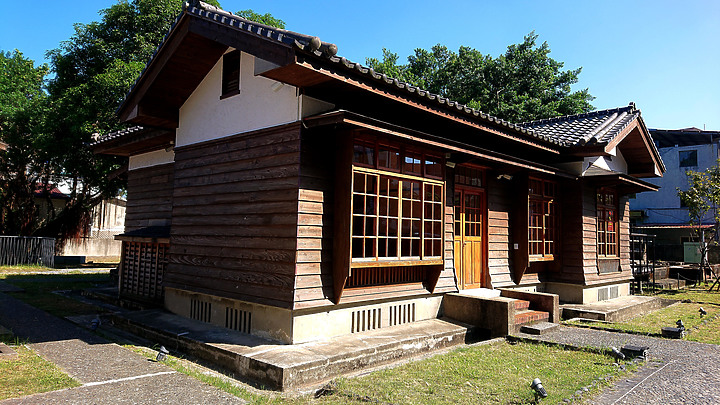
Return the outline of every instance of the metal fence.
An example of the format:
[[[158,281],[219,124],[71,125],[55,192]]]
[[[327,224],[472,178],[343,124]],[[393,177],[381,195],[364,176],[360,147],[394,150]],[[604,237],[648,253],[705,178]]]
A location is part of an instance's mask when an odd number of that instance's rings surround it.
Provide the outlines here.
[[[49,267],[54,267],[55,244],[55,238],[39,237],[0,236],[0,265],[41,265]]]

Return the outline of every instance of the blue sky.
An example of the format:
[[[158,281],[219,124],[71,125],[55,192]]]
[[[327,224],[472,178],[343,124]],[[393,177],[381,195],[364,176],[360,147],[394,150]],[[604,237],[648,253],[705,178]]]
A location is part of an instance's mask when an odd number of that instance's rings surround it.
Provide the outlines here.
[[[698,1],[523,1],[515,0],[489,1],[387,1],[380,2],[237,0],[219,0],[225,10],[234,11],[250,8],[261,13],[269,12],[287,23],[287,29],[316,36],[338,45],[340,55],[363,64],[366,57],[380,57],[383,46],[397,53],[403,62],[416,48],[428,48],[440,42],[456,51],[462,44],[494,56],[503,53],[508,45],[522,41],[523,36],[534,30],[542,41],[548,41],[554,59],[564,62],[567,69],[583,68],[576,89],[588,88],[596,98],[592,104],[599,109],[618,107],[634,101],[641,110],[648,127],[674,129],[694,126],[711,130],[720,130],[720,2],[712,0]],[[100,18],[98,11],[113,4],[116,0],[24,0],[21,12],[7,7],[0,15],[0,49],[7,51],[17,48],[30,58],[42,63],[46,51],[54,48],[73,34],[73,23],[86,23]]]

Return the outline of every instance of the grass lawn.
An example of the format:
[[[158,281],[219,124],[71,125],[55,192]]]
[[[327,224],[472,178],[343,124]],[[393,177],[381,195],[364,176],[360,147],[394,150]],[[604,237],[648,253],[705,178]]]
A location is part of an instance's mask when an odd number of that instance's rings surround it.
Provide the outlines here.
[[[0,275],[11,274],[30,273],[51,271],[54,269],[37,265],[26,265],[8,266],[0,265]]]
[[[336,393],[323,398],[319,403],[369,402],[416,404],[434,403],[441,404],[509,404],[534,403],[534,395],[529,383],[536,377],[540,378],[549,395],[542,403],[555,404],[569,398],[578,390],[607,375],[617,376],[621,373],[608,356],[580,351],[570,351],[546,345],[501,343],[456,349],[452,352],[391,369],[381,370],[360,378],[338,380]],[[596,383],[584,397],[596,394],[603,385]]]
[[[355,403],[431,404],[526,404],[535,403],[533,392],[530,387],[531,381],[538,376],[550,395],[541,403],[558,404],[584,387],[593,386],[582,397],[586,399],[597,393],[608,383],[603,377],[610,376],[611,381],[623,374],[609,356],[581,351],[570,351],[550,346],[520,343],[515,344],[501,343],[460,348],[422,360],[376,371],[364,376],[353,378],[339,378],[334,383],[332,392],[318,399],[308,395],[297,397],[283,396],[277,393],[258,390],[241,383],[213,375],[198,369],[179,359],[169,356],[166,364],[180,372],[187,374],[226,391],[254,404],[303,404],[307,403],[328,404]],[[130,349],[149,357],[154,357],[155,353],[146,348],[130,347]]]
[[[103,284],[109,281],[108,273],[84,274],[26,274],[20,275],[11,273],[0,273],[0,279],[25,290],[24,292],[14,292],[8,294],[31,305],[60,317],[71,315],[93,314],[100,310],[96,307],[53,293],[53,291],[64,290],[77,290]]]
[[[671,290],[660,290],[656,293],[651,292],[647,292],[642,295],[644,295],[677,300],[690,300],[693,302],[703,302],[712,303],[720,305],[720,292],[715,291],[709,292],[705,289],[691,288],[693,289]]]
[[[556,347],[519,343],[519,344],[502,343],[459,348],[430,358],[377,371],[361,377],[337,379],[332,393],[315,400],[312,396],[290,397],[269,391],[264,391],[208,371],[192,363],[169,356],[168,365],[180,372],[187,374],[255,404],[299,404],[310,403],[327,404],[364,402],[416,404],[435,403],[487,403],[510,404],[534,403],[534,396],[529,384],[534,378],[540,377],[550,396],[541,402],[550,404],[559,403],[584,387],[590,387],[583,400],[597,393],[606,382],[605,376],[619,377],[622,373],[609,356],[580,351],[567,351]],[[11,293],[16,297],[58,316],[98,312],[95,307],[52,293],[56,290],[80,289],[108,282],[108,274],[83,274],[21,275],[10,272],[0,273],[0,279],[25,289],[25,292]],[[130,346],[130,349],[153,358],[155,353],[146,348]],[[29,395],[29,390],[12,395]],[[16,374],[0,370],[1,375]],[[0,385],[7,385],[0,380]]]
[[[656,294],[645,294],[671,299],[693,301],[691,302],[681,302],[643,315],[627,321],[611,323],[584,321],[567,321],[563,323],[572,326],[585,326],[590,325],[594,327],[646,334],[661,334],[661,327],[675,327],[677,320],[682,319],[686,329],[690,332],[684,339],[707,343],[720,344],[720,319],[711,319],[720,314],[720,293],[696,289],[688,289],[686,290],[663,290]],[[699,312],[700,306],[708,312],[707,317],[701,318]]]
[[[30,349],[22,345],[10,346],[19,354],[16,359],[9,361],[0,361],[0,400],[19,397],[39,393],[80,386],[78,382],[64,373],[51,363],[36,354]]]

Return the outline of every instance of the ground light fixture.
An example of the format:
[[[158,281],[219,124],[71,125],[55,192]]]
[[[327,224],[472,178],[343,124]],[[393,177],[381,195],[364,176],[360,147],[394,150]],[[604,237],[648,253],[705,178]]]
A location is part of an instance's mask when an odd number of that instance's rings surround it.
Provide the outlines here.
[[[612,354],[618,359],[620,360],[625,359],[626,356],[619,350],[615,347],[611,347]]]
[[[531,384],[531,388],[535,391],[536,397],[538,396],[542,398],[546,398],[548,395],[539,378],[535,378],[532,382]]]
[[[164,361],[169,353],[169,352],[165,347],[161,345],[159,349],[156,357],[156,361],[160,362]]]
[[[678,329],[684,330],[685,328],[683,321],[680,318],[676,323]]]
[[[707,311],[702,307],[700,307],[698,311],[700,313],[700,317],[702,317],[707,315]]]

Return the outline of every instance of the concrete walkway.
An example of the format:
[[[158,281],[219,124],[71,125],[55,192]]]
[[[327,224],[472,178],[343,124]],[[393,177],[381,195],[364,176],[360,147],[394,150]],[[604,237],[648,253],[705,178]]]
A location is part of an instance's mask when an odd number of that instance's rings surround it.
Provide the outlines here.
[[[81,383],[80,387],[6,400],[1,404],[121,404],[158,403],[181,404],[197,404],[201,403],[228,404],[245,403],[241,399],[183,374],[178,373],[162,364],[154,362],[95,335],[62,319],[55,317],[0,292],[0,324],[11,330],[17,337],[29,339],[31,348],[44,357],[55,364]]]
[[[720,346],[687,341],[657,338],[580,328],[560,327],[554,331],[541,336],[522,334],[516,336],[532,340],[564,344],[576,347],[592,347],[606,349],[614,346],[619,348],[625,345],[649,346],[648,355],[651,361],[638,372],[625,379],[619,381],[596,397],[591,399],[591,404],[641,404],[645,405],[658,404],[720,404]]]

